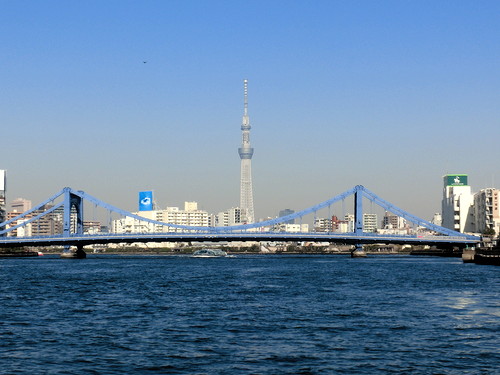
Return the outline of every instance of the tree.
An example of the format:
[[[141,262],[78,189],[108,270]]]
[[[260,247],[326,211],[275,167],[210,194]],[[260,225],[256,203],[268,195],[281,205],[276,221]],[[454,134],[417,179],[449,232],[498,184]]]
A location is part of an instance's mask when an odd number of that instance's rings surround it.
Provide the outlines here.
[[[496,234],[495,230],[492,228],[486,228],[483,233],[484,235],[493,236]]]

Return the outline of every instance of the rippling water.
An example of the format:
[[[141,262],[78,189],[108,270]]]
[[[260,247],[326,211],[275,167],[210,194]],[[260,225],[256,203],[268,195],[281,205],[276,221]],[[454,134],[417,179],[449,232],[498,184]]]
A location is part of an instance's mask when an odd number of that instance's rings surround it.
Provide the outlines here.
[[[81,260],[72,260],[49,257],[18,259],[0,259],[0,374],[116,374],[147,373],[192,374],[372,374],[376,373],[437,374],[497,374],[500,361],[500,333],[499,267],[463,264],[461,259],[400,256],[371,256],[366,259],[352,259],[345,256],[237,256],[229,258],[195,258],[176,256],[112,256],[100,255]]]

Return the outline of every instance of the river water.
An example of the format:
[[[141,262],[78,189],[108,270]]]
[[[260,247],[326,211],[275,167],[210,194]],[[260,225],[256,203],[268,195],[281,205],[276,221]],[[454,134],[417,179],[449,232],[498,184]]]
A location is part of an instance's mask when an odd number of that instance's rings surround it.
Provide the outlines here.
[[[500,267],[466,264],[455,258],[370,255],[367,259],[352,259],[346,256],[239,255],[226,258],[195,258],[179,256],[130,256],[93,255],[83,260],[60,259],[54,256],[17,259],[0,259],[0,374],[378,374],[500,374]]]

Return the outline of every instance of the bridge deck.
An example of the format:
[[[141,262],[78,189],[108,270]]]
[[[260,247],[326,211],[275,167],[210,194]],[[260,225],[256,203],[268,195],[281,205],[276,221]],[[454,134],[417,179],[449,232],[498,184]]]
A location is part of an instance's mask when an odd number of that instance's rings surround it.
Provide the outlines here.
[[[387,243],[392,244],[449,245],[475,245],[478,241],[474,239],[468,239],[464,237],[440,236],[404,236],[382,235],[371,233],[364,233],[360,235],[349,233],[308,233],[264,232],[263,233],[251,232],[205,233],[176,233],[169,232],[165,233],[123,234],[75,235],[69,237],[57,236],[35,237],[8,237],[0,239],[0,247],[37,246],[65,245],[80,246],[95,244],[118,243],[124,243],[171,242],[221,242],[244,241],[313,242],[322,242],[356,244]]]

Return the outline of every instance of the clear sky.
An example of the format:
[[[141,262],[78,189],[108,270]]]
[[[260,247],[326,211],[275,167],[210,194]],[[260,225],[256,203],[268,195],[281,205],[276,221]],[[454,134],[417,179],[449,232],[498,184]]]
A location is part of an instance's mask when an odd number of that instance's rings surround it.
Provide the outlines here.
[[[425,219],[440,211],[443,174],[466,173],[474,190],[500,186],[500,0],[448,1],[339,1],[257,1],[123,0],[49,1],[0,0],[0,168],[8,170],[8,202],[21,196],[38,203],[67,186],[84,191],[120,208],[136,211],[138,191],[152,189],[160,206],[182,206],[184,201],[198,201],[200,207],[214,213],[238,205],[239,199],[241,124],[243,112],[243,79],[249,79],[249,114],[252,127],[251,142],[255,150],[252,161],[256,218],[275,215],[284,207],[299,210],[328,199],[360,183],[397,206]]]

